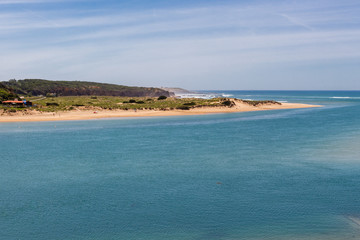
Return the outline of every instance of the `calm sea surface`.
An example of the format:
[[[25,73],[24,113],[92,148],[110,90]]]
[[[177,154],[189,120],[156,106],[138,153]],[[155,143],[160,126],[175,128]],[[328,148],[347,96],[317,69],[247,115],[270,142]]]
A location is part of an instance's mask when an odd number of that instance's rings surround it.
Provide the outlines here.
[[[360,92],[295,91],[223,91],[218,93],[246,99],[267,99],[324,105],[319,108],[175,117],[137,118],[31,123],[0,123],[0,239],[55,240],[164,239],[224,240],[301,239],[360,239]]]

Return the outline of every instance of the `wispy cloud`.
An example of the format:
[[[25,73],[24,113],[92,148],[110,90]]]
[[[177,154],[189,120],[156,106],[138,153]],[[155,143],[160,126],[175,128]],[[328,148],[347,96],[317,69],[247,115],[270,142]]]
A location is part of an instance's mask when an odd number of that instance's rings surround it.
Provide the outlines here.
[[[11,5],[18,4],[30,4],[49,3],[67,2],[74,2],[74,0],[5,0],[0,0],[0,5],[3,4]],[[83,0],[75,0],[76,1],[85,1]]]
[[[192,86],[207,84],[222,75],[233,81],[234,89],[240,85],[236,82],[239,75],[257,79],[262,75],[248,70],[256,68],[263,69],[266,64],[279,66],[284,65],[301,66],[336,61],[344,64],[348,61],[358,61],[360,57],[360,17],[356,14],[360,9],[360,5],[353,1],[338,2],[331,1],[324,7],[317,3],[304,1],[300,7],[297,2],[278,1],[276,5],[267,3],[242,5],[234,3],[212,6],[189,6],[181,8],[172,7],[151,9],[123,9],[114,3],[111,8],[104,5],[101,9],[67,7],[58,9],[29,7],[13,8],[6,11],[0,11],[0,50],[2,54],[0,61],[2,68],[0,76],[5,79],[12,77],[39,77],[59,79],[101,80],[105,75],[107,80],[132,85],[178,85],[181,81],[186,85],[191,85],[190,81],[194,76],[199,83]],[[0,0],[0,5],[8,2]],[[20,4],[28,1],[16,1]],[[212,87],[217,83],[211,82]],[[43,1],[29,1],[34,3]]]
[[[281,16],[287,19],[287,20],[295,25],[304,27],[304,28],[309,30],[314,31],[315,29],[311,27],[312,26],[306,24],[300,20],[293,17],[289,16],[285,14],[278,14]]]

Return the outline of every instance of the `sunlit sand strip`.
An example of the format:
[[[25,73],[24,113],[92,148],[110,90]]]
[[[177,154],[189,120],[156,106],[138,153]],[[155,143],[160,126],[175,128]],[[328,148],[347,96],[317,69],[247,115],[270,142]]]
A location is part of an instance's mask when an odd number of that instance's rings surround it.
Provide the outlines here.
[[[189,110],[171,110],[167,111],[157,110],[85,110],[76,110],[61,112],[41,112],[35,111],[27,112],[27,114],[19,113],[21,112],[11,115],[4,115],[0,116],[0,122],[20,122],[43,121],[54,121],[77,120],[83,120],[105,118],[139,117],[149,117],[172,116],[194,115],[226,113],[273,110],[305,108],[320,107],[322,106],[295,103],[270,104],[266,104],[259,106],[253,106],[242,103],[238,103],[233,107],[202,107]]]

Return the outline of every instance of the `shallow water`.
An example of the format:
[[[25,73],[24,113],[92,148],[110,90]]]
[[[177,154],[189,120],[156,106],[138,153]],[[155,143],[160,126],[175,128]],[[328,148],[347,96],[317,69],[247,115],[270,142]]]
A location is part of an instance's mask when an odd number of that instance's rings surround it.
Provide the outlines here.
[[[217,92],[241,98],[322,104],[322,108],[301,109],[194,116],[122,119],[29,123],[0,123],[1,156],[0,163],[0,235],[2,239],[227,239],[360,239],[360,228],[356,220],[360,215],[360,92],[242,91]]]

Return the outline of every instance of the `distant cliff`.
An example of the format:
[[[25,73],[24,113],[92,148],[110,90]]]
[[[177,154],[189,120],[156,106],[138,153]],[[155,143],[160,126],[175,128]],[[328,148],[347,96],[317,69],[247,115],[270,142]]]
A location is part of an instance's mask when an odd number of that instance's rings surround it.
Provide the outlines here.
[[[165,87],[160,88],[166,91],[174,93],[175,95],[188,94],[195,94],[196,92],[191,91],[181,88],[175,87],[171,88]]]
[[[26,79],[22,80],[12,80],[0,82],[8,88],[13,90],[16,94],[29,95],[37,96],[38,95],[42,95],[71,96],[93,95],[96,96],[115,96],[138,97],[154,97],[165,96],[169,97],[171,95],[168,91],[157,88],[139,87],[132,87],[120,85],[112,84],[91,82],[75,81],[53,81],[38,79]]]

